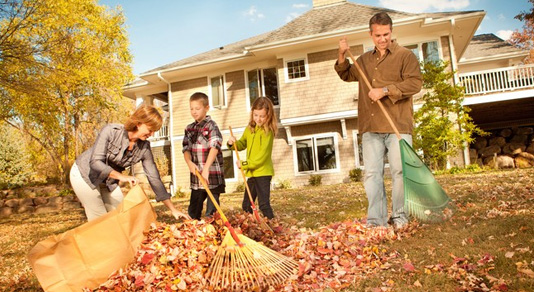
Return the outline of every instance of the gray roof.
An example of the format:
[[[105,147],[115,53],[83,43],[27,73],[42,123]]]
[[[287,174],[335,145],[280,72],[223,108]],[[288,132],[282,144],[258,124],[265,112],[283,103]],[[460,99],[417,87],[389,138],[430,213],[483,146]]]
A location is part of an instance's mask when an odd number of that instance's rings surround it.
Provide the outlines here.
[[[528,53],[525,51],[515,47],[509,43],[501,39],[495,35],[490,33],[491,34],[485,34],[477,35],[473,37],[465,52],[463,56],[464,59],[469,59],[485,57],[507,54],[519,53],[523,52]]]
[[[465,14],[479,11],[450,12],[417,14],[399,11],[378,7],[348,2],[342,2],[338,4],[319,7],[314,8],[281,27],[275,30],[215,49],[171,63],[158,67],[143,73],[141,75],[153,73],[157,71],[183,66],[191,65],[212,60],[215,60],[227,57],[242,56],[246,46],[250,47],[258,45],[266,45],[272,43],[299,38],[305,36],[315,35],[359,27],[367,25],[370,18],[378,12],[383,11],[387,12],[394,21],[414,16],[437,18],[449,17],[455,15]]]

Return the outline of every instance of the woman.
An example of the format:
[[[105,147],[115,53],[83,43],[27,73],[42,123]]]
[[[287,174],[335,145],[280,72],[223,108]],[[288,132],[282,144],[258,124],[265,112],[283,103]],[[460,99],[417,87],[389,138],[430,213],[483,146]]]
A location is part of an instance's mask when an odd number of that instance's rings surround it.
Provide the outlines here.
[[[134,186],[138,183],[135,177],[122,174],[125,169],[141,161],[146,175],[151,186],[156,195],[156,201],[161,201],[171,212],[176,219],[180,217],[190,218],[175,208],[170,199],[171,195],[167,192],[160,177],[151,151],[150,144],[147,140],[155,131],[159,130],[162,124],[162,118],[155,107],[142,104],[124,124],[108,124],[99,133],[93,146],[78,157],[72,167],[70,174],[70,181],[75,193],[83,205],[88,221],[95,219],[116,208],[124,198],[123,194],[119,186],[119,182],[127,182]]]

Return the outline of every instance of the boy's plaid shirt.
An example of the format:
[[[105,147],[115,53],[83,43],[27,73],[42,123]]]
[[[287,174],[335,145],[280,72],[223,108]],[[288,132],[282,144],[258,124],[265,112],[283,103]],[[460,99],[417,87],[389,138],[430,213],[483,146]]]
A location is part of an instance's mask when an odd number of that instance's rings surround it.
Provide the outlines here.
[[[209,170],[209,180],[208,185],[210,189],[212,189],[225,184],[223,169],[223,158],[221,149],[222,141],[222,136],[215,122],[211,118],[210,116],[206,116],[206,118],[200,122],[196,121],[188,125],[185,129],[183,144],[183,153],[190,151],[192,162],[202,171],[205,163],[208,157],[209,152],[212,147],[220,150],[216,157]],[[203,189],[197,176],[190,173],[191,188],[196,190],[199,189]]]

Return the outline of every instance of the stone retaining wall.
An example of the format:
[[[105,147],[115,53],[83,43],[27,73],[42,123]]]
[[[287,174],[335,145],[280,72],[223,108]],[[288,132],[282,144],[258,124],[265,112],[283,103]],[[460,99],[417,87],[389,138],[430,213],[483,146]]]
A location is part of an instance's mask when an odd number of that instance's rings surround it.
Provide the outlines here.
[[[6,199],[0,200],[0,218],[7,218],[13,214],[30,213],[38,214],[56,212],[63,210],[77,210],[82,209],[82,205],[75,196],[69,196],[61,197],[58,196],[54,197],[41,197],[17,199]]]

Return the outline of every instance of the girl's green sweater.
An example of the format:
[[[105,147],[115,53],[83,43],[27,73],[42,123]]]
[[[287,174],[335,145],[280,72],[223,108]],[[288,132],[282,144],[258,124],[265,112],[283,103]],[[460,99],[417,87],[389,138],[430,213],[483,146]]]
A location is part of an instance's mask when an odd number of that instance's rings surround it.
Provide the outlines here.
[[[262,127],[256,126],[254,133],[251,132],[250,127],[246,127],[245,131],[240,139],[236,141],[236,145],[239,152],[247,148],[246,161],[242,161],[242,169],[244,170],[247,177],[274,176],[274,170],[272,160],[272,151],[274,138],[272,130],[266,133]],[[232,149],[234,147],[228,147]]]

